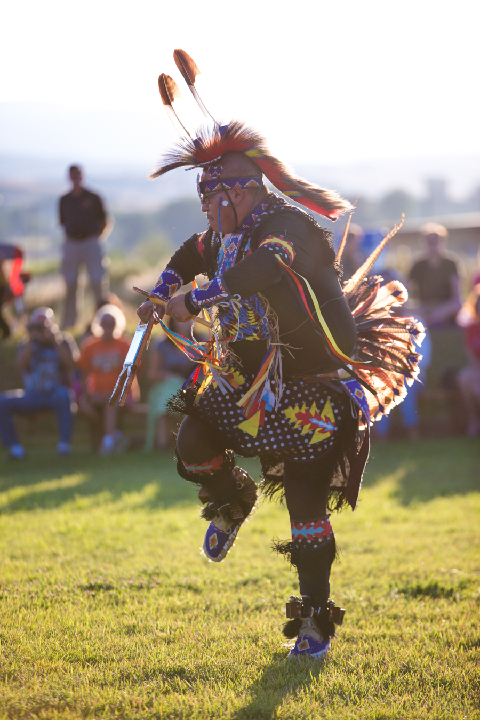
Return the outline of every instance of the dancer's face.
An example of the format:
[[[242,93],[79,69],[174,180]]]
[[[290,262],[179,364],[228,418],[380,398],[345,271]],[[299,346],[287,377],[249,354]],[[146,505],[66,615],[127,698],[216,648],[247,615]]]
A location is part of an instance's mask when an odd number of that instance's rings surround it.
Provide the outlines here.
[[[233,233],[236,228],[236,219],[234,210],[232,206],[237,204],[239,200],[239,189],[235,188],[225,190],[223,189],[210,193],[203,194],[201,199],[202,207],[202,212],[206,213],[207,219],[210,226],[217,233],[221,231],[224,234]],[[209,173],[204,171],[201,178],[202,182],[213,179]]]

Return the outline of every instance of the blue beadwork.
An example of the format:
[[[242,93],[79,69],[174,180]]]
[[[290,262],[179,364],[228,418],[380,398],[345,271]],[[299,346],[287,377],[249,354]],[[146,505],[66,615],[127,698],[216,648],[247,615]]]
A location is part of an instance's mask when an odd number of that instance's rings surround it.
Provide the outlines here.
[[[299,636],[296,641],[294,648],[290,652],[288,656],[289,658],[298,657],[309,657],[312,659],[319,659],[327,654],[330,649],[330,639],[320,641],[308,636]]]
[[[220,529],[211,521],[205,535],[203,546],[203,551],[206,557],[214,562],[219,562],[224,559],[230,548],[234,542],[241,524],[242,520],[234,522],[226,532]]]

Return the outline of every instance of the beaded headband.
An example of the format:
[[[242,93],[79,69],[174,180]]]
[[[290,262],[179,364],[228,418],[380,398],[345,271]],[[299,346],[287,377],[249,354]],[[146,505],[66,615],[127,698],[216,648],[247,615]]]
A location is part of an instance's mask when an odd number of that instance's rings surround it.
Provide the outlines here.
[[[200,174],[197,177],[197,189],[200,199],[207,193],[214,193],[223,189],[224,188],[232,189],[238,186],[239,187],[247,189],[254,188],[260,188],[263,186],[262,177],[240,177],[216,179],[201,181],[200,178]]]

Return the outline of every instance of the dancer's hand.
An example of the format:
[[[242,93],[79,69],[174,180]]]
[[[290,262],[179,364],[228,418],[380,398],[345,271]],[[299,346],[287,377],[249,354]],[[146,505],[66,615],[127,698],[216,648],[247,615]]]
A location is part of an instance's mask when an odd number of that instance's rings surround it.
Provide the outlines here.
[[[153,311],[156,310],[158,316],[161,320],[165,313],[165,307],[163,306],[154,304],[152,301],[147,300],[137,309],[137,313],[142,323],[147,323]]]
[[[186,322],[195,316],[190,314],[186,307],[185,302],[185,295],[181,294],[174,297],[170,299],[168,303],[165,312],[179,322]]]

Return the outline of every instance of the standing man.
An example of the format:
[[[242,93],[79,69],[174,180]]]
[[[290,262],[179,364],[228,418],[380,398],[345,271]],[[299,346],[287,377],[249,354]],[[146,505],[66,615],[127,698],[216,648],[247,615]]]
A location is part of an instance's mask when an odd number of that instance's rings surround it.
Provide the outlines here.
[[[108,290],[108,278],[104,265],[104,255],[101,243],[101,237],[107,227],[107,219],[101,197],[83,187],[83,173],[81,167],[72,164],[69,169],[69,178],[72,184],[72,191],[60,198],[59,209],[59,220],[65,231],[65,242],[63,247],[62,270],[66,285],[66,297],[62,324],[63,328],[75,325],[77,318],[77,287],[79,266],[86,265],[97,308],[103,296]]]
[[[430,329],[443,328],[454,325],[456,316],[462,305],[460,295],[460,283],[461,269],[457,258],[446,251],[445,247],[448,234],[447,230],[444,226],[434,223],[428,223],[421,228],[421,233],[426,249],[426,254],[414,264],[410,272],[410,280],[413,286],[413,292],[421,307],[421,315]]]
[[[456,317],[462,306],[460,288],[464,271],[459,257],[448,251],[446,247],[448,232],[445,227],[436,223],[428,223],[420,229],[426,252],[412,266],[409,277],[412,294],[419,307],[418,311],[430,334],[432,362],[424,379],[428,388],[434,388],[440,383],[446,391],[456,395],[457,391],[451,379],[451,369],[459,369],[465,365],[466,359],[462,329],[456,324]]]

